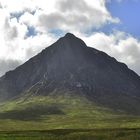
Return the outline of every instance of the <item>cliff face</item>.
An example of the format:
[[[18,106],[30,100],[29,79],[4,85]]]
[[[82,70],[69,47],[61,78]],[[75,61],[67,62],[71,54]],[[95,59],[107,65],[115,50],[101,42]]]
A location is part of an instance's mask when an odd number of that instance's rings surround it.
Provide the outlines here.
[[[133,106],[139,105],[140,89],[140,77],[126,66],[126,65],[117,61],[103,52],[97,50],[86,46],[86,44],[80,39],[76,37],[72,34],[68,33],[63,37],[49,47],[45,49],[40,53],[25,63],[14,70],[6,73],[3,77],[0,78],[0,100],[2,101],[13,98],[20,95],[28,92],[32,92],[32,94],[38,94],[45,95],[52,94],[53,90],[57,94],[56,90],[66,90],[77,91],[77,94],[87,97],[87,98],[103,105],[118,109],[119,109],[123,106],[126,111],[129,104]],[[136,107],[133,107],[137,110],[140,110]],[[119,104],[121,107],[118,108]]]

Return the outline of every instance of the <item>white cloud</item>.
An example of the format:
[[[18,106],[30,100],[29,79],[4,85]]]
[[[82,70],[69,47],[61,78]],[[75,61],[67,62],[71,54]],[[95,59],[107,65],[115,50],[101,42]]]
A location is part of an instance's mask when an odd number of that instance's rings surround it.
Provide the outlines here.
[[[28,24],[35,24],[33,25],[44,27],[44,29],[51,29],[58,28],[64,30],[73,30],[77,29],[82,30],[82,29],[86,30],[90,28],[98,28],[105,24],[109,22],[111,23],[115,23],[119,22],[119,18],[113,18],[110,14],[105,5],[105,0],[82,0],[78,1],[74,0],[51,0],[51,2],[48,0],[19,0],[11,0],[13,1],[5,0],[1,0],[2,6],[8,11],[6,12],[12,13],[27,12],[21,16],[21,20],[19,21]],[[28,13],[33,11],[35,11],[35,15],[30,15],[32,14]]]

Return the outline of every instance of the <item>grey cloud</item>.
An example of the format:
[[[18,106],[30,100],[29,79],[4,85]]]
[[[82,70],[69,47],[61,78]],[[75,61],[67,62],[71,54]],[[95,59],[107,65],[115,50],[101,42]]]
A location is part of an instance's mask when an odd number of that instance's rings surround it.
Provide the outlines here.
[[[91,9],[86,3],[86,2],[82,0],[78,1],[74,0],[61,0],[60,2],[56,4],[56,8],[57,6],[59,10],[60,8],[60,10],[65,12],[70,11],[76,11],[74,10],[79,11],[80,10],[84,12],[87,10]]]
[[[78,1],[74,0],[63,0],[59,1],[56,5],[56,6],[60,11],[65,12],[70,12],[74,11],[75,12],[79,12],[77,13],[80,15],[88,14],[93,15],[100,14],[100,15],[104,13],[102,11],[92,7],[89,5],[83,0]],[[81,10],[81,13],[79,13],[80,12]]]
[[[11,28],[10,28],[7,34],[8,39],[12,40],[13,39],[17,37],[18,36],[18,32],[16,27],[15,26]]]
[[[91,26],[99,26],[99,22],[100,24],[105,22],[105,17],[106,19],[109,15],[106,14],[108,13],[103,13],[102,11],[92,7],[89,5],[83,0],[78,1],[74,0],[61,0],[59,3],[58,2],[56,7],[62,12],[67,12],[72,13],[70,17],[67,17],[70,18],[73,16],[75,16],[75,20],[78,21],[76,20],[78,16],[76,18],[75,13],[75,12],[78,13],[79,17],[82,16],[80,17],[84,17],[80,19],[84,19],[89,21],[87,22],[86,23],[87,27],[89,23],[93,25]],[[83,22],[84,25],[84,20],[79,20],[79,23]]]
[[[1,75],[6,74],[4,73],[10,70],[13,70],[14,69],[21,64],[21,62],[17,60],[6,60],[2,59],[2,61],[0,58],[0,76],[3,76]]]
[[[88,25],[88,16],[87,18],[84,14],[83,16],[77,14],[73,15],[73,14],[66,18],[61,14],[57,13],[53,13],[49,15],[45,15],[45,14],[40,16],[39,20],[40,22],[40,26],[43,26],[47,28],[45,29],[58,29],[56,28],[62,29],[60,28],[65,29],[63,28],[66,24],[67,27],[72,28],[73,28],[73,26],[81,27],[85,25],[87,23]]]
[[[45,14],[40,15],[38,20],[39,22],[39,26],[42,27],[47,30],[58,29],[70,31],[73,30],[86,31],[92,28],[98,28],[103,24],[109,23],[107,22],[111,20],[111,17],[108,12],[102,12],[102,10],[99,10],[89,5],[83,0],[78,1],[74,0],[62,0],[56,2],[56,11],[50,14],[43,13]]]
[[[2,8],[2,5],[0,1],[0,8]]]
[[[10,27],[8,20],[10,19],[6,18],[5,20],[4,27],[5,30]]]
[[[17,27],[15,26],[12,27],[10,26],[8,18],[6,18],[5,21],[4,27],[5,33],[5,37],[6,39],[11,40],[17,37],[18,35]]]
[[[65,21],[66,23],[65,19],[61,14],[57,13],[53,13],[48,15],[44,14],[40,15],[39,20],[39,22],[40,26],[44,26],[45,27],[48,29],[52,28],[56,28],[60,26],[60,24],[64,23]]]

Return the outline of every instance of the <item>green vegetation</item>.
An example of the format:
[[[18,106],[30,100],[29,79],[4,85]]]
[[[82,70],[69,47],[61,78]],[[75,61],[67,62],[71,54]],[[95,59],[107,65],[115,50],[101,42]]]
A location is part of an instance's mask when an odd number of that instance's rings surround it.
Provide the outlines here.
[[[69,140],[71,139],[82,140],[94,139],[99,140],[125,140],[123,139],[131,140],[140,139],[140,117],[138,116],[128,115],[123,112],[115,111],[100,106],[88,101],[86,98],[73,95],[65,95],[57,96],[52,95],[50,96],[35,96],[23,97],[19,99],[12,100],[0,105],[0,140],[19,140],[19,136],[21,140],[32,140],[30,139],[39,140],[46,140],[46,136],[48,140],[64,140],[62,139]]]
[[[65,130],[61,129],[62,130],[57,130],[39,131],[24,131],[14,132],[16,131],[10,132],[1,132],[0,135],[0,139],[3,140],[139,140],[140,138],[140,130],[134,129],[119,129],[121,130],[115,129],[111,129],[103,130],[105,129],[100,130],[76,129],[69,129]]]

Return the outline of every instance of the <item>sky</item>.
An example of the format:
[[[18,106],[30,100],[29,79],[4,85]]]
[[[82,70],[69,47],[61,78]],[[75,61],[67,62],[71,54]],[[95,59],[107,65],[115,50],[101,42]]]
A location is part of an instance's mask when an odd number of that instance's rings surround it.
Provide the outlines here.
[[[105,52],[114,57],[119,61],[127,64],[129,68],[140,74],[140,7],[140,0],[50,0],[0,0],[0,77],[6,72],[15,68],[29,59],[38,53],[43,49],[49,46],[58,39],[63,36],[69,31],[85,41],[85,43],[89,46]]]

